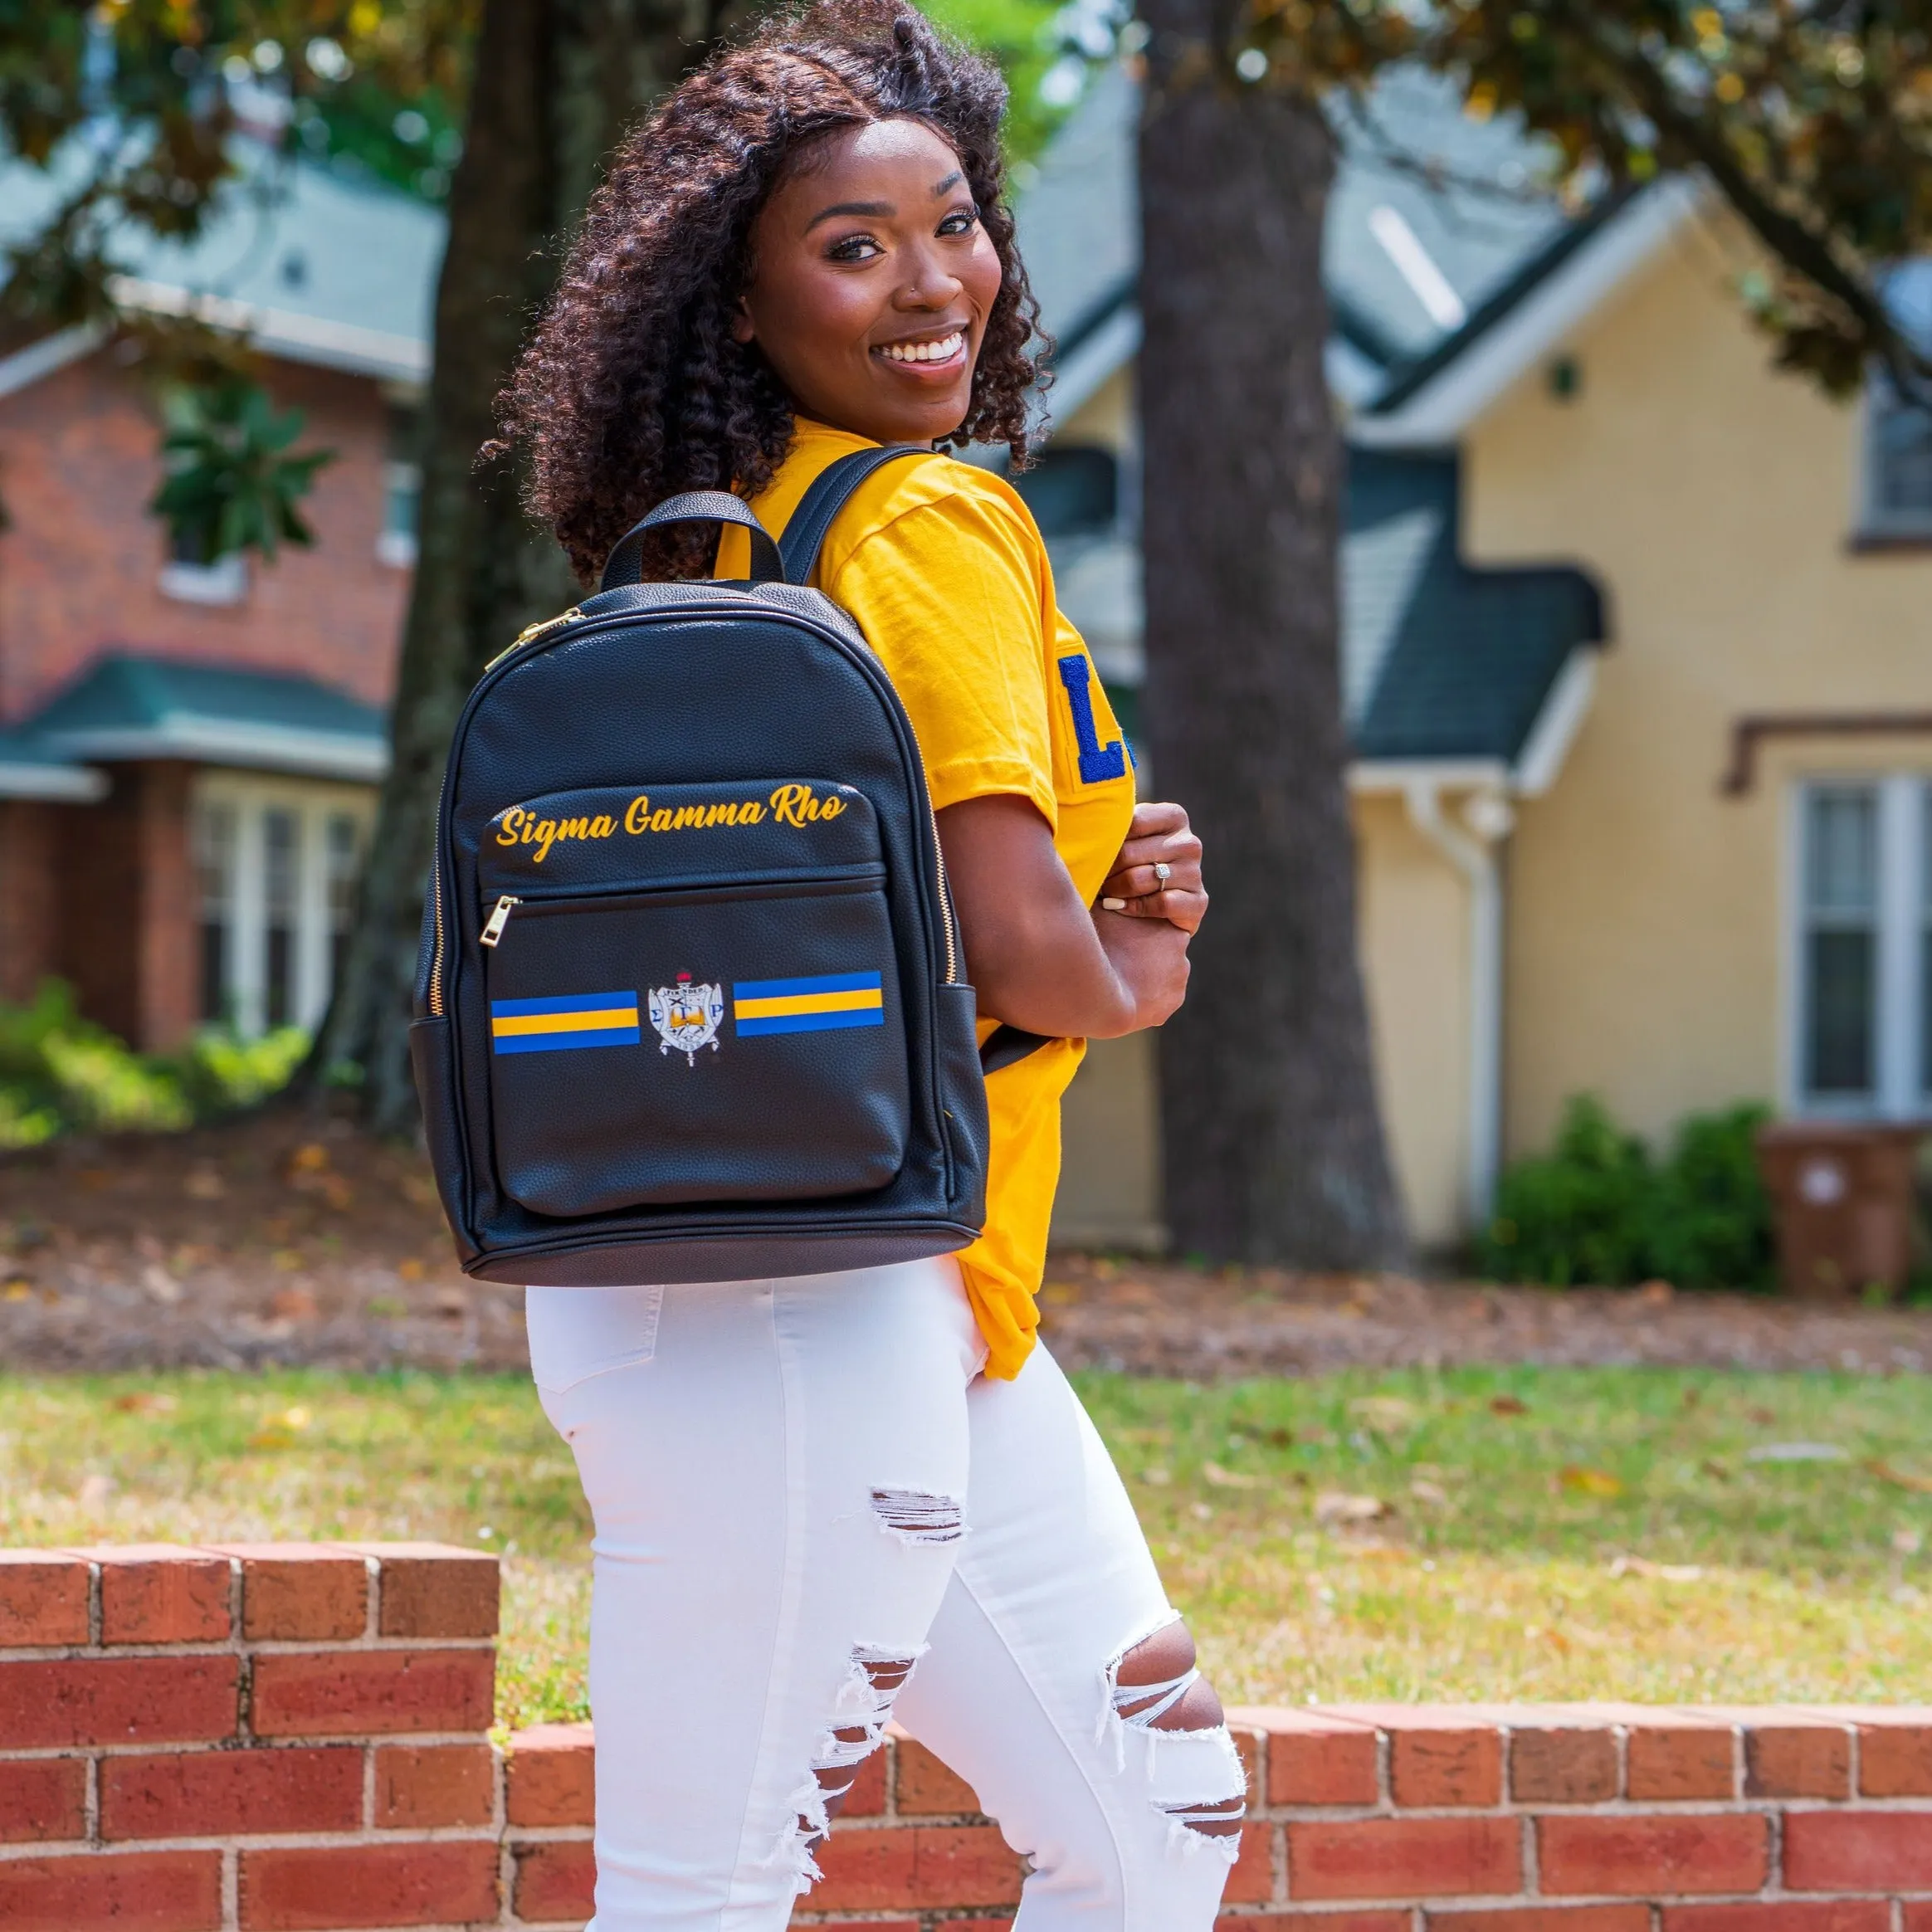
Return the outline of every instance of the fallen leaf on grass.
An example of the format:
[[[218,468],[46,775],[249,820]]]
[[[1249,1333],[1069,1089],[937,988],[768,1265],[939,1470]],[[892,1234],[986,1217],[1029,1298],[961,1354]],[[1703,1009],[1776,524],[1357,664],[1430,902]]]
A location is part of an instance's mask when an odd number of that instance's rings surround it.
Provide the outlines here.
[[[421,1280],[425,1273],[424,1265],[420,1260],[412,1257],[405,1259],[398,1263],[397,1272],[402,1280],[412,1281]]]
[[[1415,1404],[1397,1395],[1372,1395],[1354,1399],[1349,1405],[1350,1412],[1373,1431],[1385,1434],[1397,1433],[1412,1427],[1420,1417]]]
[[[1752,1463],[1793,1463],[1848,1461],[1848,1451],[1840,1446],[1812,1442],[1784,1442],[1754,1446],[1745,1451],[1744,1460]]]
[[[319,1305],[314,1295],[305,1289],[292,1287],[278,1291],[271,1299],[270,1307],[272,1316],[279,1320],[300,1322],[315,1319],[319,1312]]]
[[[1632,1574],[1676,1583],[1691,1583],[1701,1580],[1704,1572],[1700,1565],[1661,1564],[1637,1556],[1618,1555],[1608,1565],[1609,1574],[1614,1578]]]
[[[1763,1406],[1750,1406],[1744,1411],[1748,1419],[1758,1426],[1769,1426],[1777,1422],[1778,1418],[1776,1411]]]
[[[1157,1486],[1164,1486],[1172,1482],[1172,1472],[1166,1467],[1159,1465],[1148,1466],[1142,1471],[1142,1480],[1148,1484]]]
[[[1446,1506],[1450,1500],[1448,1491],[1437,1482],[1419,1477],[1411,1481],[1410,1493],[1416,1500],[1434,1506]]]
[[[311,1142],[297,1149],[290,1158],[289,1168],[290,1175],[318,1173],[326,1170],[329,1164],[329,1151],[321,1144]]]
[[[1211,1460],[1203,1461],[1202,1471],[1203,1479],[1212,1486],[1238,1490],[1254,1490],[1266,1486],[1265,1479],[1258,1476],[1230,1470]]]
[[[7,1281],[3,1290],[0,1290],[0,1298],[8,1302],[19,1302],[31,1300],[34,1290],[31,1282],[22,1278],[16,1278]]]
[[[268,1419],[263,1427],[248,1439],[248,1447],[256,1449],[279,1449],[292,1446],[296,1435],[308,1428],[312,1420],[310,1412],[305,1408],[295,1405]]]
[[[1529,1404],[1514,1395],[1504,1394],[1491,1398],[1489,1405],[1491,1412],[1500,1417],[1517,1417],[1529,1413]]]
[[[178,1399],[173,1394],[163,1392],[141,1390],[126,1393],[115,1398],[113,1408],[119,1412],[134,1413],[163,1413],[173,1412],[178,1406]]]
[[[1873,1460],[1866,1466],[1871,1473],[1883,1481],[1915,1493],[1932,1495],[1932,1477],[1910,1471],[1901,1471],[1882,1461]]]
[[[275,1251],[271,1256],[271,1266],[278,1271],[292,1272],[300,1270],[304,1265],[304,1257],[300,1251],[291,1248],[281,1248]]]
[[[1378,1521],[1395,1514],[1393,1506],[1377,1496],[1330,1491],[1317,1495],[1313,1510],[1317,1523],[1325,1526],[1358,1525]]]
[[[1732,1474],[1726,1466],[1715,1460],[1706,1459],[1699,1465],[1700,1473],[1719,1481],[1727,1482],[1732,1480]]]
[[[1674,1300],[1676,1291],[1673,1285],[1666,1280],[1653,1279],[1642,1283],[1636,1290],[1636,1298],[1641,1304],[1654,1306],[1668,1305]]]
[[[1615,1498],[1624,1495],[1625,1486],[1620,1479],[1608,1471],[1577,1466],[1566,1466],[1559,1471],[1558,1481],[1564,1489],[1600,1498]]]

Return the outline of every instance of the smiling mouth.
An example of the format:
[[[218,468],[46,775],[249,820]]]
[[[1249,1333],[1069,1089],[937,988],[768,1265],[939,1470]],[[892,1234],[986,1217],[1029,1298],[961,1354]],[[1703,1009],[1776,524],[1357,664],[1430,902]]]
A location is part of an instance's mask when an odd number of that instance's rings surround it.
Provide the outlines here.
[[[967,334],[963,327],[955,327],[944,334],[927,341],[907,341],[876,345],[870,352],[875,357],[900,367],[929,367],[949,364],[964,357]]]

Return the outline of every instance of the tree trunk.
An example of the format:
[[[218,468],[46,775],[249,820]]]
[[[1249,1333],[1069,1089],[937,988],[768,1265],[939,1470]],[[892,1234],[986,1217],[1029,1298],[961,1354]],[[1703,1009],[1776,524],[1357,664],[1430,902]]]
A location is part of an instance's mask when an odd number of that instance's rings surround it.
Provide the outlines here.
[[[1159,1038],[1167,1218],[1177,1249],[1215,1260],[1341,1270],[1399,1263],[1407,1242],[1379,1120],[1357,943],[1355,872],[1339,682],[1338,570],[1341,452],[1323,364],[1329,321],[1320,251],[1334,146],[1320,110],[1300,95],[1221,77],[1208,51],[1225,26],[1212,0],[1147,0],[1150,67],[1140,146],[1142,225],[1140,407],[1144,435],[1147,673],[1144,724],[1160,792],[1186,804],[1204,842],[1212,907],[1196,948],[1189,998]]]
[[[603,159],[627,120],[688,67],[719,24],[714,0],[485,0],[463,154],[451,184],[447,249],[437,293],[433,367],[425,409],[419,555],[404,632],[393,728],[393,755],[344,973],[311,1064],[310,1081],[357,1069],[364,1119],[381,1132],[408,1131],[417,1120],[406,1037],[422,908],[444,760],[456,718],[481,669],[527,622],[568,605],[575,588],[559,549],[524,515],[510,465],[474,471],[475,453],[491,433],[494,402],[557,269],[561,242],[579,213]]]

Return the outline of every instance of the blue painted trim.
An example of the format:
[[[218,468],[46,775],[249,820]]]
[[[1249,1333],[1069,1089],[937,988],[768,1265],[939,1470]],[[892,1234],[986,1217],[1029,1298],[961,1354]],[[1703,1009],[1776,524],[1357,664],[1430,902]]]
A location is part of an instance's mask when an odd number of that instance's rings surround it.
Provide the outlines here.
[[[734,1027],[739,1037],[793,1033],[881,1027],[885,1023],[882,1007],[856,1010],[834,1011],[818,1013],[803,1013],[737,1020]]]
[[[732,993],[734,1000],[796,997],[816,994],[882,989],[882,977],[880,972],[864,972],[751,982],[734,982]]]
[[[591,1029],[577,1032],[510,1036],[493,1040],[493,1049],[496,1055],[524,1054],[604,1046],[635,1046],[641,1044],[641,1029],[636,1026],[608,1029]]]

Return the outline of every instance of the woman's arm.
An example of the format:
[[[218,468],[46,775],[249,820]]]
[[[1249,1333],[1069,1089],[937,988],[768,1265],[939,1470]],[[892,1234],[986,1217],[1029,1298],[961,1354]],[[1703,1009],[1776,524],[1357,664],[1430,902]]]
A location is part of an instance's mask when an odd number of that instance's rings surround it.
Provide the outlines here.
[[[1086,907],[1053,845],[1051,829],[1035,804],[1018,795],[994,794],[964,801],[939,812],[939,836],[968,966],[982,1013],[1027,1031],[1056,1037],[1113,1037],[1162,1023],[1181,1003],[1187,986],[1188,930],[1167,914],[1150,919]]]

